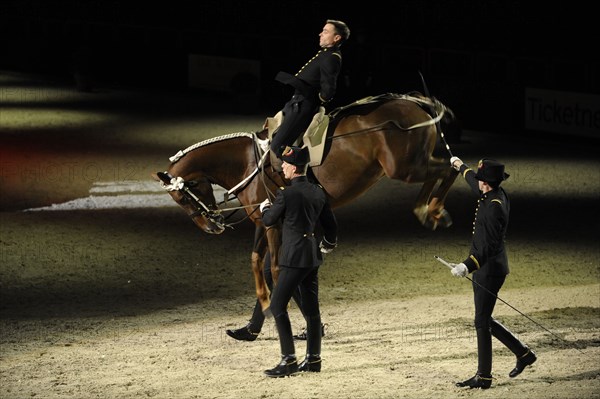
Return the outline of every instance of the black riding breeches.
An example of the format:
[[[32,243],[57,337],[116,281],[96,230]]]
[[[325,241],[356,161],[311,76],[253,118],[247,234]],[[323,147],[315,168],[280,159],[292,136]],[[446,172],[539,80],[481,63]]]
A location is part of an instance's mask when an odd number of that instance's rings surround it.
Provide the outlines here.
[[[295,350],[289,316],[287,310],[287,305],[294,291],[299,288],[301,299],[301,309],[304,316],[308,323],[307,348],[311,350],[315,353],[320,353],[321,340],[320,337],[320,313],[318,297],[318,267],[314,268],[297,268],[281,266],[279,276],[271,297],[271,311],[274,317],[279,336],[282,357],[283,356],[295,354]],[[318,322],[318,337],[311,333]]]
[[[296,140],[306,131],[318,109],[319,104],[308,99],[301,95],[296,94],[286,103],[282,111],[283,115],[283,120],[280,127],[276,131],[271,143],[271,149],[279,158],[281,155],[280,148],[293,145]]]
[[[263,326],[265,318],[260,301],[257,299],[253,312],[251,319],[250,319],[248,328],[253,332],[260,332]],[[264,264],[263,273],[266,283],[271,292],[273,291],[273,285],[271,269],[271,263],[269,251],[265,256],[265,260]],[[299,289],[297,288],[293,294],[293,298],[297,305],[302,312],[301,298]]]
[[[277,283],[274,288],[271,299],[271,311],[275,317],[283,313],[287,313],[287,305],[297,288],[300,292],[301,302],[300,307],[305,318],[320,314],[318,298],[318,268],[298,268],[281,266]]]
[[[492,313],[494,309],[497,299],[497,295],[505,280],[506,276],[478,276],[476,271],[473,275],[473,286],[475,310],[475,318],[474,323],[476,329],[483,328],[490,329]]]

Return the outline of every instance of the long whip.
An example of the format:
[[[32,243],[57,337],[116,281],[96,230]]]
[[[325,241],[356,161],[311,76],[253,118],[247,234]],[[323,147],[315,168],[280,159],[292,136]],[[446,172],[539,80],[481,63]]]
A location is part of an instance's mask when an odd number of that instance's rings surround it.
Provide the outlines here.
[[[565,342],[571,343],[562,337],[561,337],[527,315],[522,312],[501,298],[497,295],[493,293],[485,287],[473,280],[467,276],[463,276],[465,278],[484,290],[526,318],[530,321],[535,324],[555,337]],[[434,258],[449,268],[453,270],[453,266],[442,258],[436,255],[435,254]],[[578,348],[573,348],[584,354],[589,355]]]

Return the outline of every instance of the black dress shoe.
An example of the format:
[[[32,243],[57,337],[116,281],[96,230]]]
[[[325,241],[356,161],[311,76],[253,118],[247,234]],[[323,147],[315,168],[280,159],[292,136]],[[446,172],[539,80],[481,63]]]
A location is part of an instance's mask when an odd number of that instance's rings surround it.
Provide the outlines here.
[[[295,356],[284,356],[279,364],[275,368],[263,371],[267,377],[276,378],[284,377],[293,375],[298,373],[298,365],[297,360]]]
[[[299,340],[307,340],[307,329],[305,328],[302,332],[298,334],[293,336],[294,339]],[[322,336],[323,338],[325,335],[325,324],[321,324],[321,328]]]
[[[475,376],[465,381],[456,383],[456,387],[464,387],[475,388],[486,389],[490,388],[492,381],[492,377],[490,376],[488,377],[477,374]]]
[[[533,364],[537,360],[537,356],[532,350],[528,350],[526,354],[522,356],[517,358],[516,365],[514,369],[509,372],[509,377],[513,378],[517,376],[528,366]]]
[[[258,336],[259,332],[255,332],[257,333],[251,331],[249,325],[247,325],[243,327],[235,330],[229,330],[231,329],[226,330],[227,335],[237,340],[246,341],[252,341],[256,340],[257,336]]]
[[[321,367],[322,361],[320,355],[307,355],[303,361],[299,364],[298,369],[301,372],[321,372]]]

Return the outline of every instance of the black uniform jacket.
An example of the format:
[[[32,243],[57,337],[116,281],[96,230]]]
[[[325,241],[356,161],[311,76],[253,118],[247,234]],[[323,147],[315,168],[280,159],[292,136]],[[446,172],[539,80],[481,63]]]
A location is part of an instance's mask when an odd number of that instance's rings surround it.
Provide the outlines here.
[[[302,94],[307,98],[311,98],[317,95],[321,103],[326,103],[332,100],[336,92],[337,84],[337,79],[341,69],[342,61],[342,55],[339,46],[328,48],[323,48],[298,71],[295,76],[282,72],[278,73],[276,80],[296,88],[297,93]]]
[[[282,245],[279,264],[283,266],[305,268],[313,268],[318,266],[323,262],[313,233],[319,222],[322,226],[324,236],[328,242],[335,243],[337,239],[337,222],[325,193],[321,186],[309,182],[306,176],[299,176],[291,179],[291,185],[279,190],[272,205],[264,210],[262,217],[263,223],[267,226],[274,225],[281,218],[283,222],[282,231]]]
[[[499,187],[484,194],[479,190],[478,181],[475,177],[475,172],[464,164],[460,167],[460,172],[473,191],[480,196],[473,224],[473,237],[469,257],[463,262],[471,272],[476,271],[482,275],[507,275],[509,271],[508,261],[504,241],[509,220],[510,204],[509,199],[503,188]]]

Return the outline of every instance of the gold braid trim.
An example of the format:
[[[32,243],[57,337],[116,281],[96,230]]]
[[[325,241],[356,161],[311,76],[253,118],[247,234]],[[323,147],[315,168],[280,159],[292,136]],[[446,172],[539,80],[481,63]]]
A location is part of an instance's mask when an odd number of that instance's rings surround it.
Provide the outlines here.
[[[480,269],[480,265],[477,259],[472,255],[470,255],[469,258],[471,258],[474,262],[477,269]]]
[[[528,355],[531,351],[530,350],[529,348],[526,353],[523,355],[518,357],[518,359],[521,359]]]

